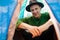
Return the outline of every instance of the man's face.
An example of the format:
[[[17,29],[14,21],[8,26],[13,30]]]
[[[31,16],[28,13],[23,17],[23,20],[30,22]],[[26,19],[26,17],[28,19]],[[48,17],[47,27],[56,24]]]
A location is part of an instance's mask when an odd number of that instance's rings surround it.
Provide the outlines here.
[[[30,7],[31,13],[32,11],[33,16],[37,18],[40,17],[40,13],[41,7],[40,6],[36,4],[37,5],[33,5]]]

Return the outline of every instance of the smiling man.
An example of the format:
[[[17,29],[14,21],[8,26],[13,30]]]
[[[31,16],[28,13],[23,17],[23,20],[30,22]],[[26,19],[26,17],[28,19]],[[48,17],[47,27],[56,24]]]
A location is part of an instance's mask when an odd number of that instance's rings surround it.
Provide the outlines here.
[[[26,7],[26,9],[28,12],[31,12],[33,16],[27,18],[20,19],[17,21],[17,27],[18,29],[21,29],[17,31],[21,32],[22,35],[23,35],[24,38],[25,38],[25,40],[54,40],[54,35],[53,35],[55,31],[54,31],[54,29],[52,25],[53,25],[50,19],[49,14],[46,12],[45,13],[40,13],[41,9],[44,7],[44,4],[40,2],[38,2],[36,1],[36,2],[30,2],[30,4]],[[26,30],[28,30],[26,31]],[[28,31],[28,32],[27,32]],[[17,34],[18,34],[18,33]]]

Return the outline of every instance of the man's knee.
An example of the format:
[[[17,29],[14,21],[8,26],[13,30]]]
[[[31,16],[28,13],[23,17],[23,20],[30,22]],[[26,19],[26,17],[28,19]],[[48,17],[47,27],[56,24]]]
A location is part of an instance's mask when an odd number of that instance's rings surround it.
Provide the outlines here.
[[[15,30],[15,34],[14,35],[13,40],[24,40],[24,38],[20,31]]]

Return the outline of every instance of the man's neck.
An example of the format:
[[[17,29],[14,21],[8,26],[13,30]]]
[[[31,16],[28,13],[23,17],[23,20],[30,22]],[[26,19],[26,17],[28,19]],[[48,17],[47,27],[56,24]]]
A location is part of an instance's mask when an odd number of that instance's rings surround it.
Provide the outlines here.
[[[37,17],[33,16],[34,18],[38,18],[38,20],[41,16],[41,13],[39,13],[39,15]]]
[[[38,17],[35,17],[39,19],[41,17],[41,13]]]

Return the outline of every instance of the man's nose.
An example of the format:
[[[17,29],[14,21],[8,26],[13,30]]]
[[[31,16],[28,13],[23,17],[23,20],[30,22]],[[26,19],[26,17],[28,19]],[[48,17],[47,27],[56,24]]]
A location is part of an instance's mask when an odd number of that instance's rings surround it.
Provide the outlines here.
[[[36,13],[36,10],[34,10],[34,13]]]

